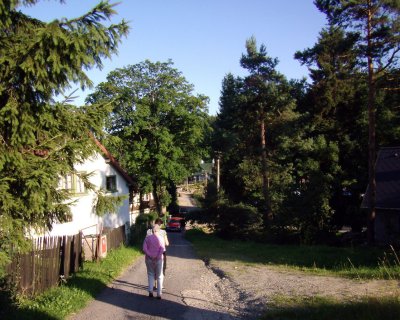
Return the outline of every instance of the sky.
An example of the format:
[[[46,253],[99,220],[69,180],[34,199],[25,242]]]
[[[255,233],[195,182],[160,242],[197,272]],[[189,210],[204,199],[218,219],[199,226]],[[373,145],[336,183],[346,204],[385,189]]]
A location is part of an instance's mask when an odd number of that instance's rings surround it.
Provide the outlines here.
[[[244,76],[248,73],[240,65],[240,59],[245,50],[246,39],[255,36],[258,45],[265,44],[268,55],[279,60],[276,69],[290,79],[300,79],[308,76],[308,69],[293,58],[295,52],[311,47],[317,42],[319,33],[326,23],[325,16],[319,12],[311,0],[120,0],[115,9],[118,13],[110,23],[115,23],[123,19],[129,22],[130,30],[129,34],[119,46],[119,53],[108,60],[103,61],[104,66],[102,70],[94,69],[88,71],[88,75],[96,85],[106,80],[107,74],[115,69],[139,63],[147,59],[153,62],[165,62],[171,59],[174,67],[181,72],[188,82],[194,85],[194,94],[202,94],[210,97],[209,114],[216,115],[219,109],[219,102],[222,80],[229,72],[236,76]],[[43,0],[34,6],[21,9],[24,13],[44,21],[63,18],[75,18],[81,16],[97,4],[100,0],[67,0],[62,4],[55,0]],[[78,96],[75,100],[75,105],[83,105],[86,97],[92,90],[78,91],[73,95]],[[79,89],[74,84],[72,90]]]

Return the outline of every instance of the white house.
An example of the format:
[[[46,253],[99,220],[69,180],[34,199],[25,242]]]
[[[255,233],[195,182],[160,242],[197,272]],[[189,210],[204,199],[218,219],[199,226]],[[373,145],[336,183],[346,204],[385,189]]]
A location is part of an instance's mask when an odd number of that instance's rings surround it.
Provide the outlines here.
[[[84,185],[78,175],[68,175],[60,179],[60,188],[67,189],[73,193],[72,199],[74,203],[71,207],[72,218],[70,222],[54,224],[52,230],[46,233],[51,236],[72,235],[82,232],[84,236],[97,235],[101,233],[104,228],[115,228],[124,225],[128,227],[134,222],[130,210],[130,205],[129,200],[133,198],[130,194],[134,181],[121,167],[104,146],[98,141],[94,139],[99,151],[95,153],[82,164],[78,164],[74,167],[78,173],[82,173],[91,174],[89,181],[94,185],[96,190],[104,189],[107,195],[114,196],[127,196],[119,208],[117,212],[107,214],[101,217],[95,214],[94,209],[94,204],[97,196],[94,191],[85,189]]]

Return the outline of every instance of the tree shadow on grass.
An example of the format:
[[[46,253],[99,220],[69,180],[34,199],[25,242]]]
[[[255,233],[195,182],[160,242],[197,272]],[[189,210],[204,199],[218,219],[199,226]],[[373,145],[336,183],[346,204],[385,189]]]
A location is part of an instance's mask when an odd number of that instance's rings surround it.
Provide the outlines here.
[[[322,319],[327,320],[363,320],[400,319],[400,297],[385,297],[383,298],[366,298],[360,301],[352,302],[339,302],[326,299],[304,300],[303,303],[290,302],[281,304],[277,303],[277,306],[267,310],[261,320],[288,320],[297,319],[318,320]]]
[[[5,320],[16,320],[14,319],[23,320],[41,319],[46,320],[55,320],[55,318],[43,312],[35,310],[31,310],[26,307],[19,307],[12,301],[10,293],[6,291],[0,291],[0,319]]]
[[[30,307],[14,303],[9,292],[5,291],[0,291],[0,320],[17,319],[30,320],[34,319],[47,320],[53,320],[62,318],[61,312],[58,316],[54,316],[48,313],[38,310],[33,307]],[[77,273],[75,277],[70,278],[65,286],[83,291],[89,294],[94,298],[108,285],[100,280],[87,278],[84,274]],[[32,298],[32,301],[37,301],[36,305],[43,305],[45,304],[39,300],[45,295],[51,295],[51,291],[47,291],[43,294]],[[78,301],[75,305],[76,308],[83,308],[86,304],[86,300],[82,300],[80,306]]]
[[[70,287],[76,288],[82,291],[84,291],[88,293],[93,297],[97,296],[107,285],[108,284],[104,282],[97,279],[90,278],[86,277],[84,273],[78,273],[73,277],[71,277],[68,281],[67,286]],[[109,281],[113,281],[113,277],[111,275],[107,275],[108,278],[109,276]]]
[[[3,320],[31,320],[35,319],[46,320],[54,320],[58,318],[56,318],[51,316],[43,312],[42,312],[35,310],[30,310],[26,308],[20,308],[12,307],[10,308],[6,308],[6,310],[3,314],[3,311],[0,312],[0,318]]]

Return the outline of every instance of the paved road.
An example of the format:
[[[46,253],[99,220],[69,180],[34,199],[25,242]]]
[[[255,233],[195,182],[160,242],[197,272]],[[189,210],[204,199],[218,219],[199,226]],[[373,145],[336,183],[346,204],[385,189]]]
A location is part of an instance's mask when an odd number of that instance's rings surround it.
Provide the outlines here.
[[[231,307],[224,298],[224,287],[220,284],[224,282],[209,269],[205,266],[204,262],[196,257],[189,242],[185,240],[181,233],[168,233],[170,244],[167,250],[168,259],[166,275],[164,283],[166,288],[163,293],[163,300],[156,300],[148,297],[147,286],[147,275],[143,257],[136,261],[121,277],[117,279],[92,302],[78,314],[70,318],[74,320],[100,319],[172,319],[211,320],[216,319],[227,320],[236,319],[232,314]],[[181,204],[190,208],[189,200],[182,194]]]

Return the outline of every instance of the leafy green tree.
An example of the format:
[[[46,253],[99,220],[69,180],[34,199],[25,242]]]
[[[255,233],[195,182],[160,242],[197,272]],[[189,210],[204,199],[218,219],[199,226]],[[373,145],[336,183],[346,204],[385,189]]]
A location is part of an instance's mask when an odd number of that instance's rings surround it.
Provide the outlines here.
[[[361,66],[365,67],[367,75],[366,82],[368,86],[368,101],[367,99],[369,132],[368,140],[369,160],[368,164],[369,182],[370,193],[369,194],[368,237],[369,242],[373,242],[374,236],[374,230],[376,195],[376,185],[374,168],[376,157],[376,101],[377,91],[384,79],[388,74],[392,74],[392,70],[398,67],[398,60],[400,48],[400,2],[391,0],[316,0],[315,3],[319,10],[326,14],[330,24],[342,27],[350,32],[356,33],[357,37],[358,58]]]
[[[107,77],[107,81],[98,85],[95,92],[89,97],[89,102],[109,103],[113,109],[106,128],[109,135],[105,143],[118,157],[129,172],[137,177],[139,186],[142,191],[152,190],[156,203],[158,212],[162,213],[162,207],[168,205],[170,201],[170,196],[166,191],[171,182],[176,183],[180,182],[196,169],[207,150],[200,147],[209,127],[206,104],[208,99],[202,95],[194,96],[192,92],[193,88],[177,69],[173,69],[171,61],[163,63],[146,61],[135,65],[131,65],[111,72]]]
[[[62,19],[46,23],[25,15],[18,10],[21,5],[34,5],[37,0],[16,1],[1,1],[0,6],[0,270],[9,260],[11,253],[26,248],[25,234],[33,228],[42,229],[51,228],[52,223],[67,221],[69,217],[68,199],[70,195],[58,187],[60,175],[74,172],[73,165],[82,161],[93,152],[94,148],[88,134],[90,130],[100,133],[107,109],[100,106],[88,106],[80,109],[70,105],[68,100],[63,103],[55,103],[52,99],[55,94],[60,94],[73,83],[78,83],[82,88],[92,85],[84,70],[94,66],[101,67],[103,59],[115,53],[122,36],[127,34],[129,28],[125,22],[108,26],[101,23],[115,14],[113,6],[103,1],[82,17],[70,20]],[[91,187],[86,178],[86,187]]]

